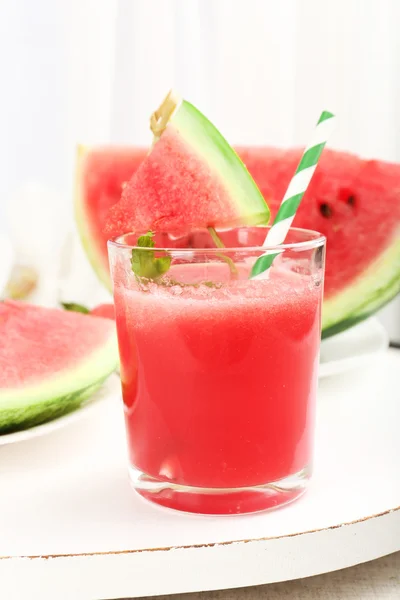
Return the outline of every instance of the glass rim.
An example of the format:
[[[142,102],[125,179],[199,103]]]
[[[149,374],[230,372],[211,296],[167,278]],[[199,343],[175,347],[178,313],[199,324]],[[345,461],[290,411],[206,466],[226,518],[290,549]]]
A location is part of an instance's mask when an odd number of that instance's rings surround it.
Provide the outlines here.
[[[121,249],[159,252],[180,253],[180,254],[189,253],[193,256],[193,253],[210,253],[251,252],[259,252],[267,248],[260,245],[256,246],[214,247],[210,248],[176,247],[160,246],[146,247],[129,244],[120,240],[124,237],[130,235],[145,235],[144,233],[128,232],[119,236],[107,240],[107,246]],[[326,241],[326,236],[315,230],[295,227],[290,227],[289,232],[296,232],[305,234],[309,234],[309,239],[270,246],[268,246],[268,250],[275,250],[279,251],[292,250],[310,250],[324,245]],[[228,229],[219,231],[246,230],[251,230],[255,229],[260,230],[269,231],[271,226],[244,226],[240,227],[232,227]],[[208,231],[205,227],[196,231]],[[174,232],[156,232],[160,234]]]

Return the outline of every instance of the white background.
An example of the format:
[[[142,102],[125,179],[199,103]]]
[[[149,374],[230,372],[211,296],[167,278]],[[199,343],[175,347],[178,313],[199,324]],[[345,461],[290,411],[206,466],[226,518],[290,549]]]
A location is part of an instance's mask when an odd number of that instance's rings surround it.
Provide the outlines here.
[[[2,77],[0,100],[0,158],[1,170],[0,231],[6,228],[6,207],[24,183],[36,182],[54,191],[58,202],[68,206],[71,201],[75,144],[79,141],[148,144],[148,115],[169,88],[174,86],[203,110],[233,143],[289,145],[305,142],[321,109],[331,110],[339,116],[339,125],[330,145],[380,159],[400,161],[400,0],[196,0],[0,0],[0,66]],[[400,330],[400,308],[392,308],[391,327]]]

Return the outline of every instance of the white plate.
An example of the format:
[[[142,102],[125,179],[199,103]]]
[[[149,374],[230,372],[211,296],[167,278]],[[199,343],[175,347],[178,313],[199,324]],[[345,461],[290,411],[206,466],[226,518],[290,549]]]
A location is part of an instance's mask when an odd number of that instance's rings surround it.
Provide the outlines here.
[[[375,360],[378,354],[383,352],[387,349],[389,341],[387,332],[381,323],[375,318],[371,318],[344,332],[322,341],[320,358],[319,377],[324,377],[339,374],[357,367],[361,367]]]
[[[120,394],[120,380],[116,375],[112,375],[92,397],[84,404],[73,412],[43,424],[24,430],[8,434],[0,435],[0,446],[24,441],[51,433],[57,430],[89,416],[97,407],[99,403],[103,403]]]

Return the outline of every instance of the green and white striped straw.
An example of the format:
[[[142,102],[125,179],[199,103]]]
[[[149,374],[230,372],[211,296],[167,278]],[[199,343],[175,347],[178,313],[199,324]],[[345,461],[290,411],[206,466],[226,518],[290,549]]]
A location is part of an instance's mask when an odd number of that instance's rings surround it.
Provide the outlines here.
[[[315,171],[318,162],[329,136],[334,128],[335,117],[331,112],[323,111],[317,124],[312,141],[306,148],[304,152],[294,175],[290,182],[273,223],[264,242],[263,247],[276,247],[284,242],[294,218],[297,210]],[[281,253],[275,250],[267,251],[261,256],[257,260],[253,266],[251,273],[251,278],[263,279],[268,277],[268,270],[272,264],[276,256]]]

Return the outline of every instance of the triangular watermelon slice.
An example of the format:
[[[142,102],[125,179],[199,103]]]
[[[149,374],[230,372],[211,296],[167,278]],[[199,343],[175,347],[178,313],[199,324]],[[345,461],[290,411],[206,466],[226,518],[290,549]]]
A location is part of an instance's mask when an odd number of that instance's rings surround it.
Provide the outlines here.
[[[294,221],[294,225],[321,231],[327,238],[327,253],[323,318],[323,337],[331,335],[352,325],[380,308],[400,291],[400,165],[374,160],[363,160],[354,155],[326,149]],[[76,197],[78,227],[95,270],[106,285],[111,286],[108,265],[105,227],[107,210],[118,202],[124,185],[146,156],[148,149],[133,147],[84,148],[80,155],[78,170],[78,193]],[[301,149],[286,150],[261,147],[247,148],[241,147],[237,151],[265,197],[267,197],[273,217],[301,155]]]
[[[83,314],[36,306],[16,301],[5,301],[0,303],[0,434],[27,428],[56,418],[77,408],[98,389],[107,377],[118,367],[118,352],[114,323],[108,319]]]
[[[107,217],[106,233],[111,237],[130,232],[163,231],[188,231],[198,228],[268,224],[270,214],[267,204],[252,178],[237,154],[207,118],[191,104],[170,92],[151,119],[154,142],[151,150],[123,189],[121,200],[111,209]]]

